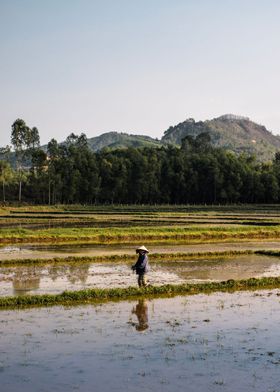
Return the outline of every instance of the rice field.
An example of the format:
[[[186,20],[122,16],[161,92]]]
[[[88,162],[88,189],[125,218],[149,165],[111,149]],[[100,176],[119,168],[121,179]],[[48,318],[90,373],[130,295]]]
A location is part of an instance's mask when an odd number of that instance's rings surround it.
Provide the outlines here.
[[[185,389],[189,385],[189,391],[205,390],[214,391],[277,391],[279,354],[275,349],[277,334],[274,327],[278,322],[280,279],[280,210],[278,205],[236,206],[113,206],[73,206],[8,206],[0,208],[0,308],[1,314],[0,345],[0,367],[2,387],[7,391],[54,390],[58,391],[81,390],[122,391],[155,390],[157,384],[164,391]],[[143,244],[148,247],[151,268],[148,287],[139,289],[130,265],[136,262],[135,247]],[[115,380],[113,384],[104,382],[108,370]],[[40,349],[47,355],[39,356]],[[123,378],[125,368],[128,376]]]
[[[151,299],[135,299],[113,302],[82,304],[75,306],[61,306],[1,311],[0,353],[1,389],[6,392],[28,392],[32,390],[46,392],[53,390],[58,392],[71,391],[131,391],[135,392],[159,390],[163,392],[188,390],[188,392],[205,391],[217,391],[234,392],[238,391],[259,392],[279,391],[279,369],[280,357],[278,348],[279,328],[279,290],[262,290],[227,293],[218,293]]]
[[[174,263],[183,262],[185,271],[189,268],[190,261],[201,259],[208,260],[215,259],[220,260],[224,257],[228,262],[233,264],[238,256],[258,258],[257,254],[267,257],[267,252],[280,251],[280,214],[278,206],[271,205],[245,206],[161,206],[123,205],[89,206],[73,205],[71,206],[10,206],[0,208],[0,264],[2,271],[2,281],[7,280],[9,268],[28,268],[28,272],[24,274],[26,282],[29,274],[36,285],[36,271],[56,268],[60,264],[64,265],[64,275],[74,273],[73,266],[92,266],[101,263],[111,264],[109,268],[112,275],[119,264],[125,269],[120,272],[120,276],[128,274],[128,266],[135,262],[134,250],[137,244],[145,243],[151,249],[150,260],[154,266],[169,269]],[[69,293],[87,290],[122,290],[115,296],[123,298],[128,295],[128,287],[119,287],[115,281],[101,282],[87,281],[87,286],[79,286],[80,290],[62,277],[60,292],[54,295],[62,295],[64,287]],[[237,281],[259,277],[256,271],[249,275],[245,273],[231,276],[222,274],[214,270],[209,283],[221,283],[223,275],[225,283],[237,277]],[[176,273],[173,279],[156,277],[151,285],[160,286],[173,285],[175,290],[185,284],[193,284],[193,282],[183,281]],[[225,262],[218,262],[222,271],[225,267]],[[27,290],[28,297],[27,304],[31,297]],[[147,294],[152,295],[153,289]],[[109,299],[114,297],[109,293]],[[25,294],[23,289],[20,295]],[[34,295],[39,295],[35,290]],[[191,268],[194,270],[194,262]],[[94,294],[97,300],[98,295]]]
[[[0,244],[27,243],[91,243],[95,244],[126,243],[141,241],[148,243],[168,243],[192,241],[196,242],[249,239],[278,239],[280,235],[280,216],[278,206],[235,207],[177,206],[108,206],[102,207],[63,206],[59,207],[2,207],[0,214],[0,225],[1,231]]]

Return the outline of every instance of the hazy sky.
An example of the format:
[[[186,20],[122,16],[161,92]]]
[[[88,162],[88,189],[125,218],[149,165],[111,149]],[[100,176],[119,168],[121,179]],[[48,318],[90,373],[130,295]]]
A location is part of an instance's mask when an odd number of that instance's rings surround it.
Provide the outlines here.
[[[280,133],[280,1],[266,0],[0,0],[0,108],[0,146],[9,143],[12,122],[18,118],[23,118],[29,126],[37,126],[40,132],[42,144],[54,137],[60,142],[71,132],[79,133],[85,132],[89,138],[111,130],[160,136],[167,128],[190,117],[200,120],[216,117],[225,113],[241,114],[265,125],[275,133]]]

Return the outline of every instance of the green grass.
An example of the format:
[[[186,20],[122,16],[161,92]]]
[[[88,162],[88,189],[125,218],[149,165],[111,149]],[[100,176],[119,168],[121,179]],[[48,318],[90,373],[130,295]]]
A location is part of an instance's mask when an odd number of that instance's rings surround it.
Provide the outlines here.
[[[89,242],[97,244],[108,243],[125,243],[133,241],[160,242],[168,242],[192,240],[197,240],[201,241],[205,240],[242,239],[280,238],[280,226],[276,225],[274,226],[252,226],[230,227],[222,226],[216,227],[186,226],[188,227],[176,226],[160,227],[156,226],[148,227],[144,227],[104,228],[54,228],[39,230],[33,230],[21,228],[15,229],[1,229],[0,243],[20,243],[27,242],[31,243],[38,242]]]
[[[166,297],[178,295],[192,295],[202,293],[208,294],[216,292],[233,292],[235,291],[269,289],[280,288],[280,277],[271,277],[269,278],[262,278],[258,279],[252,278],[245,280],[230,280],[222,282],[213,282],[209,283],[170,285],[154,286],[141,289],[135,287],[104,289],[90,289],[78,291],[66,291],[60,294],[52,295],[12,296],[0,298],[0,309],[13,309],[22,307],[35,306],[73,305],[71,304],[85,303],[93,301],[97,302],[109,300],[124,300],[142,297],[146,297],[150,298],[159,296]]]

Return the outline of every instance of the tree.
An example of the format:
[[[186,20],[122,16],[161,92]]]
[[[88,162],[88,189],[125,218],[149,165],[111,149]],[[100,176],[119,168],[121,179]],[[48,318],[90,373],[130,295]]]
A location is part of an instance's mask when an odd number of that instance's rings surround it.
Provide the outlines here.
[[[40,146],[40,138],[38,129],[36,127],[32,127],[34,128],[28,129],[27,140],[27,146],[32,150],[34,150]]]
[[[1,160],[0,161],[0,180],[2,183],[2,194],[4,204],[6,201],[6,195],[5,188],[7,183],[11,182],[14,176],[13,173],[13,171],[10,165],[7,161]]]
[[[17,166],[19,186],[19,193],[18,197],[20,203],[21,202],[22,194],[22,179],[23,161],[26,147],[28,147],[30,138],[30,131],[23,119],[17,119],[12,125],[11,142],[14,148],[16,155]]]
[[[1,147],[0,150],[0,160],[7,160],[8,162],[10,155],[11,151],[11,147],[8,145],[5,147]]]
[[[48,158],[47,156],[48,166],[48,200],[49,206],[51,203],[55,203],[56,199],[57,187],[57,183],[60,177],[57,174],[57,163],[58,163],[61,156],[62,151],[59,146],[56,140],[55,139],[51,139],[47,146],[47,150]]]

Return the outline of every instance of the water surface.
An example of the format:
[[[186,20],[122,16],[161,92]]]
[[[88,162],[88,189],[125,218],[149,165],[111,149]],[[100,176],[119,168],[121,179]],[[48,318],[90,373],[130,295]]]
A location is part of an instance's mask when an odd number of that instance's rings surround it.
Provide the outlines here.
[[[118,262],[110,263],[62,263],[40,265],[4,266],[0,267],[0,296],[28,294],[42,294],[47,293],[52,294],[59,293],[65,290],[80,290],[90,288],[106,288],[136,286],[136,275],[131,272],[131,264]],[[151,269],[148,275],[149,284],[154,285],[189,283],[226,280],[231,279],[247,279],[252,277],[275,276],[280,276],[280,258],[252,254],[254,255],[241,255],[228,258],[190,259],[173,262],[169,260],[150,263]]]
[[[280,363],[279,336],[280,315],[279,290],[272,291],[213,294],[146,301],[130,301],[73,307],[58,307],[11,311],[1,311],[0,352],[1,391],[9,392],[51,391],[62,392],[70,391],[99,392],[187,391],[266,392],[279,391],[279,367]]]
[[[91,244],[25,244],[9,246],[0,246],[0,260],[23,258],[47,258],[56,257],[79,256],[100,256],[118,254],[124,254],[135,255],[135,250],[139,243],[133,243],[127,244],[100,244],[102,245]],[[189,241],[183,244],[182,243],[162,244],[158,245],[154,244],[147,245],[151,253],[173,253],[186,252],[190,253],[203,252],[239,251],[244,250],[280,250],[280,240],[245,240],[243,241],[215,242],[193,243]]]

